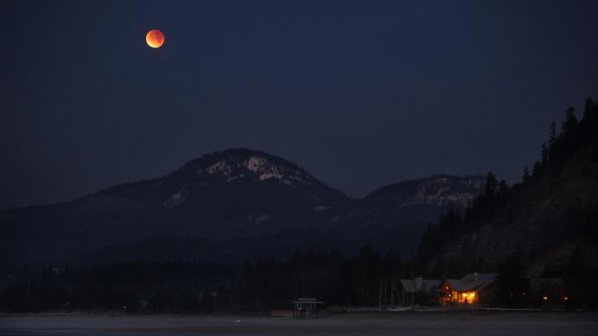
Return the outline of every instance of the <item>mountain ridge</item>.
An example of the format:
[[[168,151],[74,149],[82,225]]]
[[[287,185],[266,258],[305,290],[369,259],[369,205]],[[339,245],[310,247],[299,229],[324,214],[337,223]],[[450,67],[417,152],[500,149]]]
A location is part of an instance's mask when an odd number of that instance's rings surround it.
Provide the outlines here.
[[[483,189],[484,177],[477,175],[459,175],[437,174],[427,177],[402,181],[381,187],[367,194],[364,199],[377,199],[387,197],[391,195],[395,201],[399,202],[406,206],[413,205],[425,204],[450,207],[465,208],[472,199],[466,195]],[[437,200],[429,199],[429,193],[426,193],[426,188],[432,189],[437,191]],[[465,196],[461,199],[449,197],[457,195],[461,192]],[[433,184],[444,184],[446,185],[434,188]],[[410,188],[413,195],[409,195]]]
[[[315,178],[299,165],[270,154],[245,148],[236,148],[206,154],[188,161],[176,170],[160,177],[115,185],[73,200],[52,205],[14,209],[0,213],[0,229],[5,238],[2,250],[20,260],[30,260],[39,256],[47,263],[100,252],[110,246],[124,246],[160,237],[173,236],[213,240],[224,249],[231,248],[230,241],[236,241],[246,247],[248,256],[253,246],[260,245],[259,238],[275,239],[277,233],[286,232],[284,244],[263,242],[278,251],[291,250],[297,245],[315,243],[348,251],[368,244],[383,247],[404,245],[406,254],[410,254],[428,222],[433,220],[447,205],[428,197],[421,198],[422,202],[410,204],[395,202],[392,196],[396,186],[383,197],[355,199]],[[440,186],[453,180],[450,175],[442,175]],[[457,177],[457,180],[469,179],[479,186],[479,177]],[[473,199],[481,188],[470,190],[469,198]],[[453,189],[447,187],[444,196]],[[125,250],[135,252],[132,247]]]

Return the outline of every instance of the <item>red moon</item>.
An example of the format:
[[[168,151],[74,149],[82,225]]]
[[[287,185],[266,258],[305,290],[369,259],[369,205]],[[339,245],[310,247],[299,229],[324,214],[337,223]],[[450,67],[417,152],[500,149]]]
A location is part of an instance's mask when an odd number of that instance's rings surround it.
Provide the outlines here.
[[[155,29],[151,29],[147,34],[146,37],[146,41],[148,45],[152,48],[159,48],[164,44],[165,40],[164,34],[159,30]]]

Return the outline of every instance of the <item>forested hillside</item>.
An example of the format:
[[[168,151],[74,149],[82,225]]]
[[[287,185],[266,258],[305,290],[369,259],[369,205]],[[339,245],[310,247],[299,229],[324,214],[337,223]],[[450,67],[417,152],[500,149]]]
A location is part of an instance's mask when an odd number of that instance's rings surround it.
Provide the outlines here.
[[[517,256],[526,262],[529,276],[560,277],[567,279],[581,291],[593,292],[591,282],[598,274],[598,108],[591,98],[587,98],[581,119],[577,119],[574,107],[569,108],[559,130],[556,123],[550,124],[548,140],[542,145],[540,158],[531,169],[524,168],[522,182],[509,187],[504,181],[498,182],[494,174],[487,174],[485,191],[462,214],[453,209],[444,214],[437,223],[428,228],[421,242],[418,253],[419,263],[431,274],[453,276],[468,271],[495,270],[506,256]]]

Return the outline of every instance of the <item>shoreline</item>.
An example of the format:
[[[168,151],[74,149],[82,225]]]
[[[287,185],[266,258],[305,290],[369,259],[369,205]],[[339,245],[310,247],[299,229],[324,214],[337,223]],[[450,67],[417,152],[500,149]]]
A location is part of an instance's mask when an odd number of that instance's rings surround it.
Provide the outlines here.
[[[498,307],[494,308],[461,308],[439,309],[430,309],[378,310],[361,307],[350,307],[343,310],[335,309],[334,312],[326,311],[319,313],[318,318],[323,318],[346,315],[387,315],[434,314],[476,314],[480,315],[489,314],[539,314],[543,313],[566,314],[589,314],[594,313],[598,314],[598,309],[548,309],[526,308],[502,308]],[[183,317],[220,317],[235,316],[258,317],[277,319],[292,318],[289,316],[271,315],[271,312],[215,312],[211,313],[189,312],[168,313],[164,312],[150,313],[133,313],[117,310],[113,311],[107,310],[102,310],[86,311],[82,310],[80,311],[53,311],[31,312],[0,312],[0,317],[35,316],[94,316],[117,317],[142,317],[146,316]]]

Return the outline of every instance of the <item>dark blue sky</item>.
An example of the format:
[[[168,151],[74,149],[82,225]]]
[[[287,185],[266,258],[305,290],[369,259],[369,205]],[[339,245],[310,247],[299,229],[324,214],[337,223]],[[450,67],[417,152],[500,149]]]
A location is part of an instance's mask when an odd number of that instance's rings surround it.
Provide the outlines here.
[[[580,108],[588,95],[598,96],[598,1],[484,1],[474,0],[400,1],[68,1],[0,1],[0,28],[4,39],[0,50],[0,208],[67,200],[118,183],[160,176],[207,152],[233,147],[248,147],[276,154],[298,163],[329,184],[357,197],[388,183],[440,173],[475,174],[491,170],[512,182],[519,180],[524,166],[537,158],[551,120],[560,120],[569,104]],[[145,45],[145,33],[155,27],[166,34],[165,47],[155,50]]]

